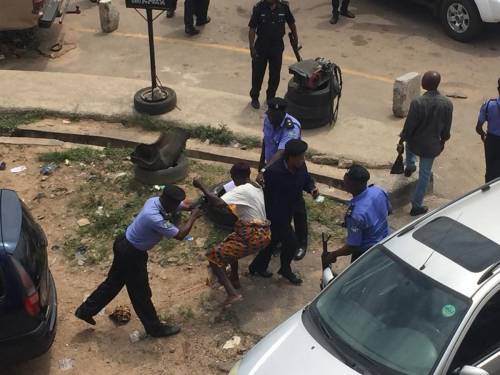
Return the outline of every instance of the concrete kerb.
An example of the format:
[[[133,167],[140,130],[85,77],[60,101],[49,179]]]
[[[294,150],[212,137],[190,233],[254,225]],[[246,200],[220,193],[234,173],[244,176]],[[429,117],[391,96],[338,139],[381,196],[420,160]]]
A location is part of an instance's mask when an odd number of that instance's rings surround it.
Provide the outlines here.
[[[152,143],[158,136],[158,132],[151,132],[145,133],[128,129],[126,134],[122,131],[110,131],[106,128],[106,134],[97,134],[87,130],[79,132],[75,130],[71,131],[68,127],[49,129],[32,124],[19,126],[14,135],[19,136],[37,138],[50,138],[73,143],[115,147],[134,147],[140,143]],[[200,144],[196,146],[188,147],[186,151],[188,156],[195,159],[231,164],[240,161],[244,161],[257,168],[259,155],[255,152],[236,149],[230,147],[210,146]],[[382,186],[388,193],[394,208],[398,208],[408,203],[417,181],[415,177],[408,179],[401,176],[392,176],[385,170],[371,170],[372,182]],[[310,163],[309,168],[310,172],[317,182],[334,189],[329,194],[326,190],[324,194],[345,204],[348,198],[343,191],[343,178],[344,170],[327,166]],[[432,183],[428,191],[432,192]]]

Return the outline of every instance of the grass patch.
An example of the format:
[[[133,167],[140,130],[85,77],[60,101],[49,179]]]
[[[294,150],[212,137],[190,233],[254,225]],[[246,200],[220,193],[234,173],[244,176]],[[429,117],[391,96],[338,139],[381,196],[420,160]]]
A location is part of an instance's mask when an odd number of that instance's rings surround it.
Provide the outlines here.
[[[124,159],[128,157],[132,150],[124,148],[105,148],[103,151],[91,148],[82,147],[67,150],[43,153],[39,155],[38,160],[42,162],[59,164],[64,163],[66,159],[71,162],[78,162],[88,164],[98,162],[107,159],[111,160],[113,163]]]
[[[306,199],[306,204],[311,232],[318,237],[324,231],[328,231],[328,234],[331,234],[333,238],[343,238],[345,231],[342,225],[343,223],[343,218],[345,214],[346,206],[326,196],[323,203],[317,203],[311,199]]]
[[[47,116],[42,112],[38,112],[34,112],[18,113],[0,113],[0,136],[12,136],[17,128],[18,126],[35,122],[43,119]]]

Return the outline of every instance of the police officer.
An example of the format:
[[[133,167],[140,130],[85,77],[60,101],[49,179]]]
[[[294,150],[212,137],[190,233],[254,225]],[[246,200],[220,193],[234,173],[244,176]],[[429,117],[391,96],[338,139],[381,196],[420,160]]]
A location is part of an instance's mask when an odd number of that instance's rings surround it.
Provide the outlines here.
[[[278,243],[283,244],[280,257],[281,265],[278,273],[293,284],[298,285],[302,283],[300,277],[291,271],[291,263],[300,245],[291,226],[291,221],[303,191],[308,192],[317,196],[318,192],[305,164],[305,155],[308,145],[303,140],[293,139],[285,144],[285,151],[282,157],[268,167],[264,173],[264,194],[267,218],[271,221],[271,244],[259,253],[249,267],[250,274],[267,278],[273,275],[267,270],[273,250]]]
[[[485,179],[487,183],[499,177],[500,177],[500,77],[498,80],[498,89],[499,97],[496,99],[491,99],[482,105],[479,116],[476,128],[476,132],[480,135],[484,145],[485,150],[486,172]],[[488,124],[486,133],[483,131],[483,126],[486,121]]]
[[[363,167],[358,165],[353,165],[344,176],[344,184],[345,188],[353,197],[348,208],[345,218],[345,225],[348,231],[346,244],[338,250],[323,255],[323,264],[330,264],[335,262],[338,257],[351,255],[351,262],[353,262],[374,245],[386,237],[389,233],[388,216],[392,210],[387,193],[379,187],[371,185],[366,186],[371,174]]]
[[[268,110],[265,116],[263,131],[264,135],[262,145],[261,156],[259,164],[259,173],[257,177],[257,182],[264,186],[264,180],[263,176],[266,168],[282,157],[285,149],[285,145],[292,139],[301,139],[301,126],[299,121],[292,116],[286,113],[287,101],[279,97],[275,97],[268,102]],[[294,213],[294,228],[300,246],[295,257],[296,260],[302,260],[306,254],[308,243],[308,236],[307,213],[304,199],[302,193],[299,202],[297,202],[296,209]],[[313,192],[316,196],[317,189]]]
[[[339,19],[339,15],[346,16],[344,17],[351,18],[355,18],[354,14],[348,10],[348,5],[349,7],[350,0],[337,0],[332,0],[332,16],[330,20],[331,25],[332,24],[336,24],[337,23]],[[342,4],[340,5],[340,1],[342,1]],[[340,6],[340,10],[339,12],[339,8]]]
[[[185,198],[185,192],[175,185],[166,185],[160,197],[149,198],[141,211],[127,229],[125,234],[116,238],[113,246],[114,258],[106,280],[97,288],[75,312],[76,317],[92,325],[96,324],[93,317],[115,298],[125,285],[134,309],[144,326],[147,333],[154,337],[165,337],[173,335],[181,330],[177,327],[161,323],[151,300],[152,294],[149,284],[147,267],[148,251],[156,245],[163,237],[170,239],[183,240],[190,231],[195,221],[201,214],[198,208],[193,209],[190,218],[182,227],[178,228],[171,221],[171,216],[179,210],[188,210],[192,208],[182,203]]]
[[[267,65],[269,62],[269,77],[267,93],[267,100],[274,97],[279,85],[282,60],[282,56],[284,48],[283,37],[285,34],[285,24],[287,22],[293,35],[298,40],[297,32],[295,24],[295,20],[289,8],[288,2],[281,0],[261,0],[254,6],[252,15],[249,24],[249,44],[252,60],[252,87],[250,93],[252,107],[256,109],[260,108],[259,97],[260,92]]]
[[[209,23],[212,20],[207,16],[209,4],[209,0],[185,0],[184,5],[184,15],[185,33],[190,36],[198,35],[200,31],[194,27],[194,16],[196,16],[196,26],[202,26]]]

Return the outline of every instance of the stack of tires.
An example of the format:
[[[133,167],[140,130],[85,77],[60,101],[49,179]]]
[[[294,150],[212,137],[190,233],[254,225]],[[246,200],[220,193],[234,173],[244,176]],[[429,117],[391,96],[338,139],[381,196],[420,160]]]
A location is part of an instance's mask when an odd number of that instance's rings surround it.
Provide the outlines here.
[[[134,164],[135,179],[144,184],[149,185],[162,185],[174,183],[181,181],[187,176],[188,170],[188,160],[184,153],[185,148],[188,137],[187,132],[181,129],[171,129],[162,133],[158,140],[152,144],[139,144],[131,155],[131,159]]]
[[[308,87],[305,83],[309,79],[308,72],[301,69],[301,75],[290,66],[290,72],[295,76],[288,82],[288,89],[285,97],[288,103],[287,112],[301,122],[302,129],[312,129],[335,123],[337,118],[338,104],[341,95],[342,83],[340,68],[332,63],[328,62],[328,65],[324,65],[323,78],[318,86],[313,88]],[[310,64],[311,60],[307,60],[303,63],[309,63],[309,66],[314,67],[314,64]],[[319,62],[316,66],[322,66]]]

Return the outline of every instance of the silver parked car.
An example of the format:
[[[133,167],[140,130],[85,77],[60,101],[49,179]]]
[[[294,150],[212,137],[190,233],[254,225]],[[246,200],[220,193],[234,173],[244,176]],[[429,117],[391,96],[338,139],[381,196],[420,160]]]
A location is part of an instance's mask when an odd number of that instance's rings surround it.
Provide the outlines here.
[[[294,315],[259,342],[232,370],[231,375],[270,375],[275,374],[298,375],[403,374],[428,375],[500,375],[500,179],[436,211],[405,227],[371,249],[330,283],[314,301]]]

